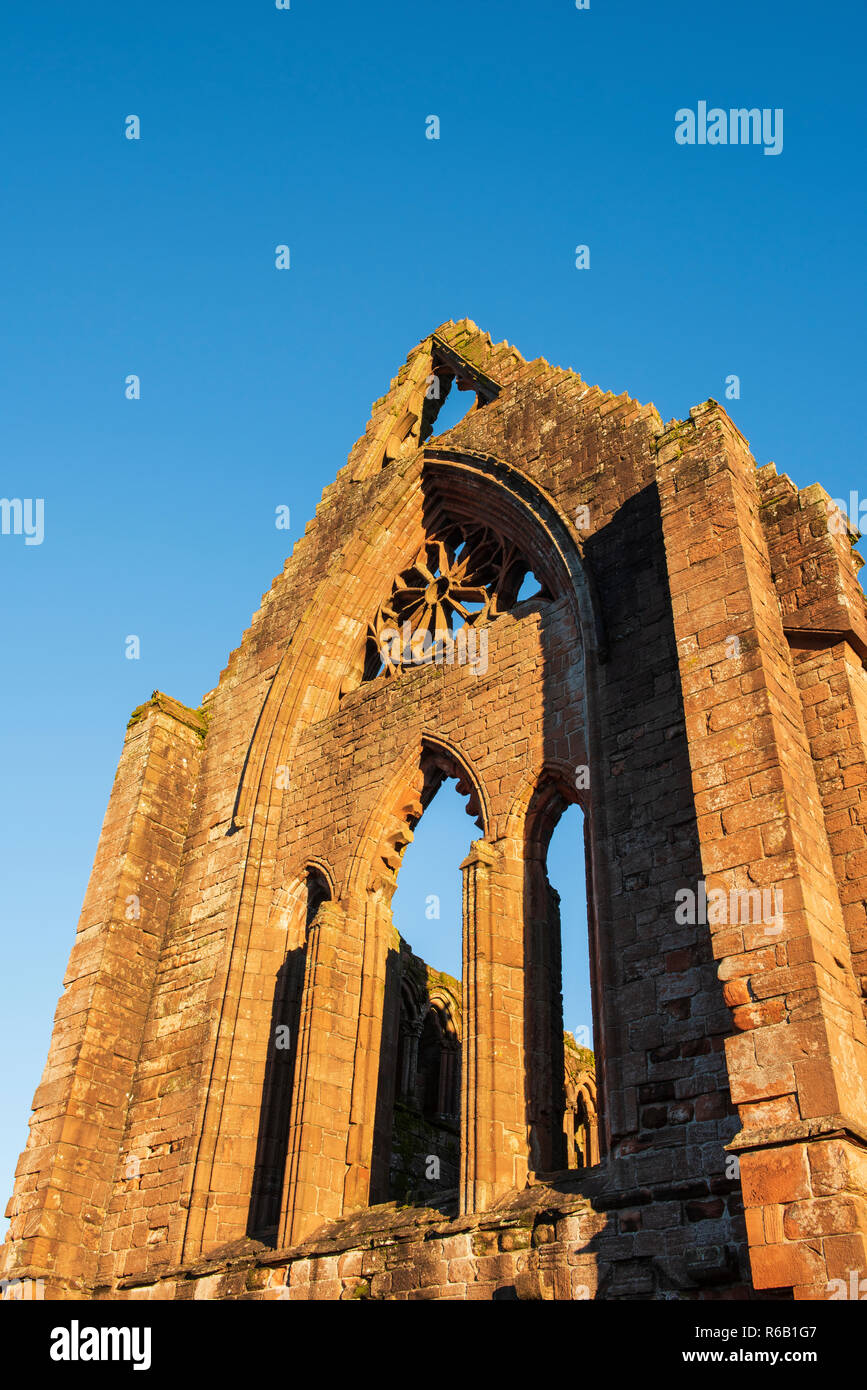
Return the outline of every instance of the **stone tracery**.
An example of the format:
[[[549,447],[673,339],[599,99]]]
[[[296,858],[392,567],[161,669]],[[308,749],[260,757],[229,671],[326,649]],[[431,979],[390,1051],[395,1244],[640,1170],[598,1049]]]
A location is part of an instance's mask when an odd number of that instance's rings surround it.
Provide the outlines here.
[[[467,628],[480,627],[513,607],[530,565],[518,547],[488,526],[454,526],[438,537],[428,539],[407,568],[395,580],[390,598],[378,610],[368,629],[368,658],[365,670],[367,680],[380,674],[395,675],[403,666],[433,660],[453,645],[456,632],[465,624]],[[549,597],[543,584],[538,596]]]

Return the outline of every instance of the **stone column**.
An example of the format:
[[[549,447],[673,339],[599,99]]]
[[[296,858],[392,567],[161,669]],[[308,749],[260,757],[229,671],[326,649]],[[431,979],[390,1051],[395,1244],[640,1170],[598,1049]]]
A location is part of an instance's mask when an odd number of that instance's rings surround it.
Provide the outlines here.
[[[563,1028],[560,898],[548,881],[543,858],[527,861],[525,915],[525,972],[528,1087],[531,1165],[536,1171],[551,1172],[566,1167],[565,1138],[563,1127],[565,1066]]]
[[[563,1116],[563,1127],[566,1155],[566,1167],[571,1169],[578,1167],[575,1143],[575,1126],[577,1102],[577,1095],[576,1088],[570,1083],[566,1088],[565,1100]]]
[[[594,1166],[600,1162],[600,1151],[598,1118],[591,1114],[588,1105],[587,1110],[587,1149],[586,1160],[587,1166]]]
[[[416,1101],[416,1088],[418,1072],[418,1060],[419,1044],[424,1021],[423,1016],[417,1019],[404,1021],[401,1026],[402,1050],[402,1063],[400,1083],[400,1098],[411,1103]]]
[[[362,963],[361,945],[346,929],[346,915],[339,903],[322,902],[309,929],[288,1149],[279,1234],[280,1246],[295,1244],[317,1226],[342,1213],[351,1104]]]
[[[498,1196],[525,1181],[527,1169],[527,1136],[524,1099],[523,932],[519,877],[509,871],[502,851],[486,841],[475,841],[463,865],[463,970],[464,1026],[461,1102],[461,1164],[460,1205],[462,1213],[485,1210]]]
[[[452,1053],[448,1047],[444,1046],[440,1054],[437,1097],[437,1111],[439,1115],[447,1115],[449,1108],[449,1098],[451,1079]]]
[[[394,1009],[400,1005],[394,994],[395,971],[399,949],[399,939],[393,926],[390,906],[397,879],[390,871],[382,871],[371,883],[365,905],[363,973],[352,1090],[344,1198],[345,1210],[364,1207],[381,1194],[372,1192],[372,1179],[375,1165],[385,1181],[382,1162],[374,1163],[374,1148],[383,1149],[387,1139],[389,1147],[395,1083],[393,1054],[385,1058],[382,1054],[385,1014],[389,1010],[389,1036],[394,1036]]]

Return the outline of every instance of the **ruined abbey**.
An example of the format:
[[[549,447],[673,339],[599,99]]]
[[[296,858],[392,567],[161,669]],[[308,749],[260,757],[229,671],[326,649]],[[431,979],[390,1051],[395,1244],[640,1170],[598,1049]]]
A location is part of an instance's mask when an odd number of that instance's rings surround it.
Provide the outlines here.
[[[759,468],[726,412],[712,400],[665,424],[652,406],[587,385],[576,372],[530,360],[466,322],[444,324],[412,350],[264,599],[217,684],[196,710],[156,691],[130,718],[13,1191],[0,1274],[43,1280],[48,1299],[625,1299],[827,1299],[832,1282],[867,1270],[867,616],[853,529],[818,484],[800,490],[770,462]],[[445,779],[454,779],[474,829],[463,875],[462,975],[457,981],[415,955],[392,921],[391,899],[412,832]],[[584,812],[594,1050],[563,1032],[560,912],[545,866],[552,830],[570,803]],[[437,412],[450,391],[466,392],[466,416],[437,434]]]

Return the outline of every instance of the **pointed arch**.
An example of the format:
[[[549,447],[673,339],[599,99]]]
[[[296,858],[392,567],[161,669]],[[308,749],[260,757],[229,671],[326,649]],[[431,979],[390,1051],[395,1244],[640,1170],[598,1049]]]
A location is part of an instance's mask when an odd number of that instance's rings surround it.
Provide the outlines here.
[[[450,777],[456,778],[458,792],[467,799],[467,812],[474,818],[483,838],[487,834],[490,823],[489,799],[482,778],[467,755],[454,742],[426,730],[419,741],[406,755],[365,824],[344,888],[346,896],[362,891],[384,870],[395,878],[404,849],[412,840],[413,829],[444,779]]]
[[[507,537],[519,541],[535,574],[556,600],[563,600],[571,618],[577,649],[583,653],[580,678],[590,739],[593,735],[595,669],[606,657],[606,645],[592,581],[583,560],[580,539],[546,494],[520,470],[490,455],[430,447],[397,460],[377,477],[364,480],[374,501],[362,524],[348,535],[293,626],[286,647],[270,680],[244,760],[229,833],[244,836],[240,885],[220,989],[221,1000],[193,1162],[184,1250],[188,1256],[200,1249],[236,1035],[239,1003],[261,913],[261,894],[274,891],[268,877],[275,862],[283,795],[278,770],[292,767],[296,745],[304,732],[336,710],[372,614],[386,598],[394,575],[417,553],[436,518],[477,521],[480,512]],[[414,748],[370,816],[335,896],[343,912],[360,913],[374,876],[388,899],[400,858],[418,818],[442,777],[455,774],[466,791],[486,842],[502,833],[502,824],[494,825],[482,780],[459,751],[426,732],[421,763]],[[469,875],[480,885],[501,873],[496,854],[488,867],[483,857]],[[329,920],[329,931],[336,930],[337,915]],[[484,1184],[472,1200],[483,1200]]]

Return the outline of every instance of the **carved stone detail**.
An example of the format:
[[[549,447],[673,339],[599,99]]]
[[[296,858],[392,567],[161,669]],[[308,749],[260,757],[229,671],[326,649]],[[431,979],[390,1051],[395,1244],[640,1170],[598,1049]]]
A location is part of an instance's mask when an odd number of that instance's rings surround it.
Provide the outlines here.
[[[468,627],[483,625],[514,606],[520,587],[531,567],[519,548],[487,526],[466,528],[455,526],[441,537],[426,541],[409,567],[400,573],[394,584],[390,598],[378,610],[367,631],[371,652],[366,674],[368,678],[379,674],[394,675],[405,665],[434,660],[454,639],[455,630],[465,623]]]

